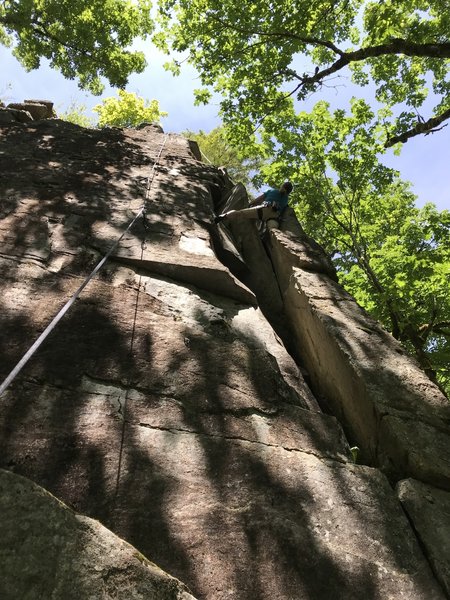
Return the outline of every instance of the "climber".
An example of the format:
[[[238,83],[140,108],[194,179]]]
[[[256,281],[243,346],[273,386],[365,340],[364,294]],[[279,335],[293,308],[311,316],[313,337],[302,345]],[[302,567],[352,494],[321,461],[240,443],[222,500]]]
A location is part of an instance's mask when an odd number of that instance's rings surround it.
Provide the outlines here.
[[[222,221],[229,222],[240,219],[258,219],[264,221],[268,230],[278,226],[280,217],[288,205],[288,196],[294,187],[291,182],[287,181],[278,189],[271,188],[255,199],[250,203],[249,208],[238,210],[232,210],[216,216],[214,220],[216,224]]]

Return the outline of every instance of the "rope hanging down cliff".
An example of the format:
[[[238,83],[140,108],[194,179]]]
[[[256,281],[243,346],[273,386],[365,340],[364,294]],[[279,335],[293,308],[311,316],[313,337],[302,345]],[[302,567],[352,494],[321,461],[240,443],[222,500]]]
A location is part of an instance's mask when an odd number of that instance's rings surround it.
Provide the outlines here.
[[[167,140],[168,135],[166,134],[163,140],[150,174],[147,179],[146,191],[143,203],[140,209],[117,240],[99,262],[53,319],[4,380],[0,386],[0,398],[22,369],[27,363],[77,299],[83,290],[103,266],[114,251],[118,246],[126,234],[133,226],[140,217],[145,215],[146,206],[149,198],[151,188],[155,174],[156,168],[159,162],[164,147]]]

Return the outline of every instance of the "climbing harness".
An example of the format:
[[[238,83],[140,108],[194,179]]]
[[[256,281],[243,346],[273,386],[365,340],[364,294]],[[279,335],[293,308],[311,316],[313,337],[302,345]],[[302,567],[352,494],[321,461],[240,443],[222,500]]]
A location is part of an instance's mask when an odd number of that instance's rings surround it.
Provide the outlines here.
[[[103,266],[127,233],[141,216],[145,215],[145,213],[156,169],[166,142],[169,135],[166,134],[161,146],[157,157],[147,181],[145,196],[141,208],[117,240],[82,283],[45,329],[4,380],[0,386],[0,398],[12,382],[52,331],[74,303],[86,286]],[[143,245],[141,245],[141,258],[142,260]]]

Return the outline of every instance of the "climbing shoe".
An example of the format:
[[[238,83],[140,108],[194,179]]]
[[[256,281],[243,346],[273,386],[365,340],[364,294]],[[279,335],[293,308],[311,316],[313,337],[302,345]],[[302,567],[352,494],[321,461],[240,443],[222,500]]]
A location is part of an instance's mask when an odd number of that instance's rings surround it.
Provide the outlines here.
[[[219,215],[214,218],[214,221],[216,224],[222,221],[226,218],[226,215]]]

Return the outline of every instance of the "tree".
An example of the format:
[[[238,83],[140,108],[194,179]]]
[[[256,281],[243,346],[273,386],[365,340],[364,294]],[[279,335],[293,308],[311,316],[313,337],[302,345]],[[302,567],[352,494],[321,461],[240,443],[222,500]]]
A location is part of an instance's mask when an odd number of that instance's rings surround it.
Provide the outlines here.
[[[415,355],[430,378],[440,384],[450,397],[450,302],[448,296],[450,280],[450,211],[437,211],[435,206],[428,204],[420,210],[404,202],[402,190],[392,189],[394,196],[389,198],[389,211],[383,212],[384,222],[377,220],[372,228],[366,223],[363,233],[367,245],[370,249],[369,264],[376,275],[378,290],[374,287],[363,269],[347,263],[341,271],[341,281],[362,305],[367,307],[373,315],[392,328],[395,336]],[[378,242],[381,227],[383,231],[383,243]],[[404,215],[399,219],[402,210]]]
[[[396,171],[383,165],[377,157],[384,145],[386,133],[365,101],[353,99],[350,116],[341,110],[331,113],[326,102],[318,102],[310,114],[285,109],[284,117],[291,125],[280,133],[277,129],[277,119],[267,119],[261,132],[261,142],[274,154],[274,160],[262,168],[262,176],[269,180],[289,178],[295,182],[293,200],[297,213],[307,232],[320,242],[333,257],[340,280],[347,290],[413,354],[433,381],[437,382],[446,393],[450,392],[450,235],[450,212],[446,210],[440,212],[430,203],[420,210],[414,206],[415,198],[407,183],[401,181]]]
[[[184,136],[197,142],[201,152],[205,159],[216,167],[225,167],[232,180],[236,182],[242,182],[245,186],[249,184],[255,171],[261,168],[262,162],[260,158],[244,158],[240,153],[238,149],[229,142],[226,130],[222,125],[206,133],[201,130],[197,133],[188,130],[182,133]]]
[[[68,107],[67,110],[62,113],[58,114],[58,118],[65,121],[87,128],[95,126],[93,119],[88,117],[85,113],[86,109],[86,106],[82,104],[78,104],[73,100]]]
[[[132,93],[119,89],[118,94],[119,98],[110,97],[103,100],[101,104],[95,106],[92,110],[98,113],[99,117],[98,127],[110,126],[125,127],[131,127],[136,126],[143,122],[154,122],[159,123],[160,119],[168,114],[160,109],[158,100],[148,101]]]
[[[128,49],[134,39],[147,37],[153,30],[153,23],[150,16],[151,4],[150,0],[57,0],[4,0],[0,5],[0,44],[13,46],[15,55],[28,71],[38,68],[42,57],[48,59],[52,67],[60,71],[68,79],[78,78],[81,86],[97,95],[104,89],[100,78],[105,77],[112,86],[124,87],[131,72],[143,72],[146,65],[143,53]]]
[[[228,0],[160,0],[160,19],[166,33],[153,38],[161,48],[167,48],[169,38],[175,51],[188,52],[189,59],[200,72],[203,85],[213,87],[223,95],[222,112],[226,123],[233,123],[248,136],[266,115],[276,113],[288,96],[303,101],[349,67],[355,83],[365,86],[371,80],[376,86],[376,99],[396,112],[392,119],[384,118],[384,124],[387,131],[386,146],[407,141],[410,137],[438,129],[450,115],[450,82],[448,78],[450,15],[448,0],[384,0],[380,2],[368,0],[284,0],[275,3],[262,0],[249,0],[238,3]],[[418,113],[428,95],[429,84],[436,96],[433,116],[423,116]],[[200,97],[204,100],[208,97],[203,90]]]

